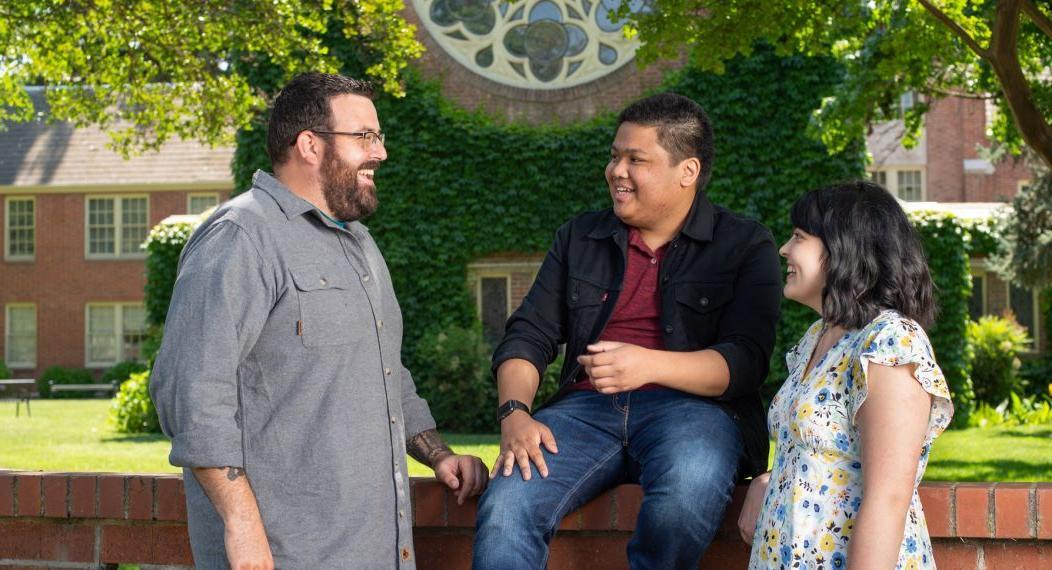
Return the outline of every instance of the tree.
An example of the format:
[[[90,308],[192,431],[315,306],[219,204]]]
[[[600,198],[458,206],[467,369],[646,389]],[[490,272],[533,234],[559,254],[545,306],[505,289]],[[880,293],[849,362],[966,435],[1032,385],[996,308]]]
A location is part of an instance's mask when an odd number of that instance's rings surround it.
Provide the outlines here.
[[[247,126],[267,105],[268,93],[245,76],[263,64],[276,74],[270,83],[280,85],[297,73],[310,70],[332,72],[347,68],[346,47],[352,46],[358,68],[389,92],[399,93],[402,70],[424,50],[400,13],[405,4],[399,0],[276,0],[268,2],[216,0],[5,0],[0,3],[0,121],[29,121],[36,115],[25,86],[45,85],[49,118],[79,124],[97,124],[108,131],[115,149],[125,154],[157,148],[174,136],[216,144],[230,144],[237,129]]]
[[[947,95],[992,98],[1001,111],[992,133],[1015,154],[1028,145],[1048,167],[1052,167],[1052,29],[1049,0],[800,0],[788,2],[767,2],[756,0],[653,0],[652,8],[631,14],[630,33],[637,33],[643,43],[639,56],[642,63],[678,55],[685,45],[691,45],[700,65],[715,71],[722,70],[723,63],[736,55],[749,53],[758,41],[770,42],[781,52],[835,55],[844,66],[845,79],[837,95],[828,99],[816,115],[815,131],[833,150],[862,135],[872,121],[897,116],[899,95],[910,90],[922,94],[930,101]],[[907,111],[905,117],[909,132],[915,135],[929,106],[923,103]]]

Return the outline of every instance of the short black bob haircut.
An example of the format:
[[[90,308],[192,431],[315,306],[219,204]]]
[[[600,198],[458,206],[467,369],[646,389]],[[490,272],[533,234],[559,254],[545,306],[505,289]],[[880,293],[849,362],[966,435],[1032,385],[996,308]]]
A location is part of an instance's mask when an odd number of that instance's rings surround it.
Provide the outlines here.
[[[626,122],[649,127],[656,127],[658,142],[670,155],[674,165],[690,157],[697,157],[702,165],[696,184],[696,191],[704,191],[711,177],[714,155],[714,137],[712,125],[706,113],[698,103],[686,97],[672,93],[662,93],[636,101],[623,110],[618,117],[617,127]]]
[[[934,287],[920,240],[902,208],[893,196],[879,185],[866,181],[851,181],[809,191],[798,199],[791,209],[791,220],[794,227],[820,238],[825,248],[826,284],[822,294],[823,319],[830,324],[852,329],[862,328],[885,309],[892,309],[926,327],[932,324],[937,310],[933,298]]]
[[[332,110],[330,100],[335,97],[347,94],[359,95],[371,99],[374,95],[374,91],[370,83],[340,75],[309,72],[298,75],[282,88],[275,100],[270,115],[267,134],[267,152],[273,167],[280,166],[286,162],[290,148],[302,131],[311,129],[332,130]]]

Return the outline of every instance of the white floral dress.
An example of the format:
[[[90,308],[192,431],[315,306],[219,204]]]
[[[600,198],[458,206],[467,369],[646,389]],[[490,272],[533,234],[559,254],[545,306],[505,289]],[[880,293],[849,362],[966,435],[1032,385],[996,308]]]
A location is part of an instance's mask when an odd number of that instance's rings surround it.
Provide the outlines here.
[[[866,372],[870,363],[893,366],[915,363],[915,378],[933,398],[926,437],[918,457],[918,468],[897,568],[935,568],[932,549],[916,487],[922,479],[933,440],[949,425],[953,411],[949,391],[924,330],[915,322],[891,310],[882,312],[864,328],[847,332],[820,358],[805,377],[804,371],[824,328],[821,320],[815,323],[787,356],[788,378],[771,403],[768,419],[771,435],[776,438],[774,464],[758,521],[750,559],[750,569],[775,568],[825,569],[846,567],[849,540],[863,499],[860,431],[855,424],[856,415],[868,392]]]

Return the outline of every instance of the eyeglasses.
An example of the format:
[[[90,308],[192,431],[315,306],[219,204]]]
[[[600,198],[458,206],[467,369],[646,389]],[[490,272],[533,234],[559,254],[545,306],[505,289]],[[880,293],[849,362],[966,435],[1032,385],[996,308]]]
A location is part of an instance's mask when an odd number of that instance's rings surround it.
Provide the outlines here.
[[[385,134],[381,131],[362,131],[354,132],[332,131],[308,129],[317,134],[344,135],[364,140],[371,145],[383,145],[385,142]]]

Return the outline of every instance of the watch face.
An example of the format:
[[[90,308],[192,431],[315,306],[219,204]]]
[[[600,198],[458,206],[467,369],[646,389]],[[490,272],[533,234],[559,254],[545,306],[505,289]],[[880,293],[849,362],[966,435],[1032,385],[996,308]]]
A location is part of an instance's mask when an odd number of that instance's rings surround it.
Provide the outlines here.
[[[506,85],[527,89],[558,89],[584,84],[611,73],[631,60],[638,45],[638,40],[625,38],[626,18],[617,18],[620,0],[529,0],[510,2],[503,0],[413,0],[413,5],[425,27],[442,49],[462,65],[485,78]],[[651,11],[650,0],[629,0],[627,9],[634,13]]]

